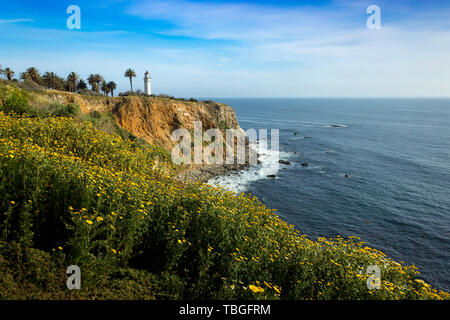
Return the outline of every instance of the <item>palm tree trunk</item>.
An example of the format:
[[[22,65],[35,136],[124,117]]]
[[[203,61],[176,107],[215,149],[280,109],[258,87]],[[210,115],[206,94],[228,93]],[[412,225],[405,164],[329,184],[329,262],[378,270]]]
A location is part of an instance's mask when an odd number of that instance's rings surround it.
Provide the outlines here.
[[[132,77],[130,77],[130,82],[131,92],[133,92],[132,81]]]
[[[113,90],[112,88],[111,91],[111,96],[114,97]]]

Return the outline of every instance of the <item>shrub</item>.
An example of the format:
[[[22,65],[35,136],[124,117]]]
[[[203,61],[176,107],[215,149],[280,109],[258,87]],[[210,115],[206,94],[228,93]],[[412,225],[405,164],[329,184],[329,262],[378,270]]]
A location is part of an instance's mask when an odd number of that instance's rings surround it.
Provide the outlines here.
[[[229,127],[226,121],[222,120],[221,122],[220,120],[219,126],[218,124],[219,129],[224,130],[229,129]]]
[[[51,116],[58,117],[71,117],[79,115],[81,111],[81,109],[79,105],[75,103],[63,104],[57,103],[55,103],[49,106],[49,112]]]
[[[78,264],[83,270],[84,291],[80,294],[113,298],[122,297],[117,291],[110,292],[108,288],[114,283],[124,289],[137,284],[136,280],[159,284],[147,292],[141,285],[142,293],[145,297],[207,299],[440,299],[449,297],[447,293],[438,291],[417,278],[417,269],[413,266],[405,266],[391,260],[376,249],[369,248],[357,238],[344,238],[310,240],[280,218],[251,195],[237,195],[228,191],[197,183],[182,183],[175,181],[169,164],[160,161],[157,148],[138,146],[133,142],[95,129],[91,123],[68,118],[34,118],[11,116],[0,113],[0,242],[10,245],[15,243],[23,250],[40,250],[46,258],[41,261],[46,264],[60,257],[63,265]],[[368,290],[366,268],[371,265],[378,265],[382,272],[381,290]]]
[[[84,95],[95,96],[105,96],[102,93],[93,91],[86,88],[87,89],[82,89],[78,90],[78,94]]]
[[[0,109],[7,113],[14,112],[20,115],[27,113],[34,116],[35,113],[29,105],[26,92],[20,89],[13,87],[2,87],[0,90]]]
[[[25,79],[24,81],[20,81],[16,82],[16,86],[25,90],[39,91],[45,89],[45,88],[37,83],[30,79]]]
[[[137,90],[132,92],[131,91],[127,91],[125,92],[119,93],[119,96],[149,96],[147,95],[143,92],[141,90]]]

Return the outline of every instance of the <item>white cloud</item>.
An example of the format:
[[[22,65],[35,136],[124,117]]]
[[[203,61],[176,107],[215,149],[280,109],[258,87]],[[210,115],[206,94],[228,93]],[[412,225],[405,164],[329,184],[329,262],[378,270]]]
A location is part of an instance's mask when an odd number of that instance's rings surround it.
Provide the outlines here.
[[[20,19],[14,19],[4,20],[0,19],[0,23],[14,23],[29,22],[33,22],[33,20],[31,19],[22,18]]]
[[[174,27],[152,30],[161,33],[207,39],[221,39],[233,41],[213,41],[189,42],[189,39],[171,42],[170,37],[159,43],[146,39],[144,34],[130,32],[118,42],[119,32],[73,32],[28,28],[21,35],[39,43],[53,42],[57,39],[65,39],[65,46],[44,52],[32,47],[26,52],[0,51],[0,59],[16,66],[18,70],[34,65],[44,70],[54,70],[63,75],[75,70],[84,77],[97,72],[118,83],[120,92],[128,89],[128,83],[121,73],[130,66],[137,71],[136,88],[142,87],[143,72],[148,69],[152,74],[154,91],[181,96],[450,96],[450,65],[447,61],[450,54],[450,27],[445,15],[448,11],[420,13],[416,16],[405,14],[405,7],[397,8],[396,20],[382,18],[382,29],[378,31],[367,31],[365,4],[360,2],[339,1],[325,8],[301,7],[283,8],[252,4],[219,4],[181,0],[142,0],[132,4],[127,12],[142,18],[168,21]]]
[[[233,64],[235,70],[226,76],[227,81],[214,78],[205,86],[222,83],[221,88],[230,88],[232,83],[245,88],[247,82],[247,95],[290,96],[302,95],[311,96],[450,96],[450,65],[447,61],[450,52],[449,9],[431,9],[426,12],[416,12],[404,5],[387,7],[382,5],[382,30],[370,32],[366,27],[366,2],[336,1],[326,8],[300,7],[282,8],[251,4],[221,4],[189,2],[184,0],[152,1],[144,0],[130,7],[128,13],[149,19],[163,19],[171,22],[176,26],[166,34],[191,36],[197,38],[235,40],[236,44],[225,53],[230,55],[225,64]],[[219,61],[214,65],[218,70],[209,65],[211,74],[221,73],[224,63]],[[391,15],[390,19],[384,19],[383,9]]]
[[[278,8],[261,4],[237,3],[224,3],[220,4],[191,2],[183,0],[145,0],[132,4],[128,9],[127,13],[148,19],[160,19],[172,22],[176,27],[166,31],[166,34],[181,35],[199,38],[213,39],[250,40],[275,39],[290,37],[299,37],[330,27],[330,24],[343,25],[347,24],[342,18],[346,11],[329,9],[319,9],[312,7]]]

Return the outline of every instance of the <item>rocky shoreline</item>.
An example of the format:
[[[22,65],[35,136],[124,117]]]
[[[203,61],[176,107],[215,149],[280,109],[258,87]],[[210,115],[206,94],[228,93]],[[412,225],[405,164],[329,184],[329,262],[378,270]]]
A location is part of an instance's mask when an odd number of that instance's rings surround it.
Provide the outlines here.
[[[185,169],[180,171],[176,177],[177,180],[183,181],[187,180],[197,182],[206,182],[209,180],[217,177],[226,176],[239,171],[246,170],[251,166],[250,159],[250,153],[256,152],[249,147],[249,142],[246,138],[246,146],[245,159],[243,164],[237,163],[237,157],[235,153],[234,164],[206,164],[190,166]],[[260,155],[256,154],[257,159]]]
[[[206,182],[211,179],[221,176],[226,176],[234,172],[248,169],[250,166],[249,162],[242,164],[224,164],[220,165],[216,164],[200,166],[184,170],[177,175],[177,179],[181,181],[188,180],[198,182]]]

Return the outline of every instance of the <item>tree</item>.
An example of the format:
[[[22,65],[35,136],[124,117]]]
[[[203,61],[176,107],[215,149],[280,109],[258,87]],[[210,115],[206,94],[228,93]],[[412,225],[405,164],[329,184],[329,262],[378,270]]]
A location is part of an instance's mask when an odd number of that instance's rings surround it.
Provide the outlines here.
[[[45,86],[50,89],[61,89],[61,87],[64,87],[63,82],[63,80],[59,77],[58,77],[56,73],[52,72],[47,72],[43,75],[42,79]]]
[[[107,82],[103,80],[101,84],[101,89],[106,96],[108,96],[109,91],[110,92]]]
[[[34,83],[42,84],[43,82],[38,70],[34,67],[31,67],[21,74],[20,78],[23,80],[29,79],[30,80],[36,82]]]
[[[92,88],[92,91],[99,92],[100,90],[100,84],[103,80],[103,77],[99,74],[91,74],[88,79],[87,79]]]
[[[107,85],[109,89],[110,93],[111,91],[111,96],[114,97],[114,90],[115,90],[117,86],[115,82],[112,81],[107,84]]]
[[[8,81],[11,81],[15,73],[14,71],[9,68],[7,68],[3,69],[2,71],[0,66],[0,73],[4,75],[6,77]]]
[[[74,92],[75,92],[77,85],[77,81],[79,77],[78,76],[75,72],[71,72],[67,77],[67,84],[69,88],[69,91]]]
[[[132,82],[132,78],[135,77],[136,77],[136,75],[135,71],[130,68],[125,72],[124,76],[129,78],[130,82],[131,93],[132,92],[133,92]]]
[[[76,90],[80,91],[79,90],[87,89],[87,85],[85,81],[82,79],[80,79],[76,87]]]
[[[88,82],[92,89],[92,91],[96,91],[96,84],[97,84],[95,75],[93,74],[91,74],[87,79]]]
[[[104,81],[103,77],[99,74],[95,74],[94,77],[95,77],[96,85],[96,92],[99,92],[100,90],[100,85],[102,81]]]

